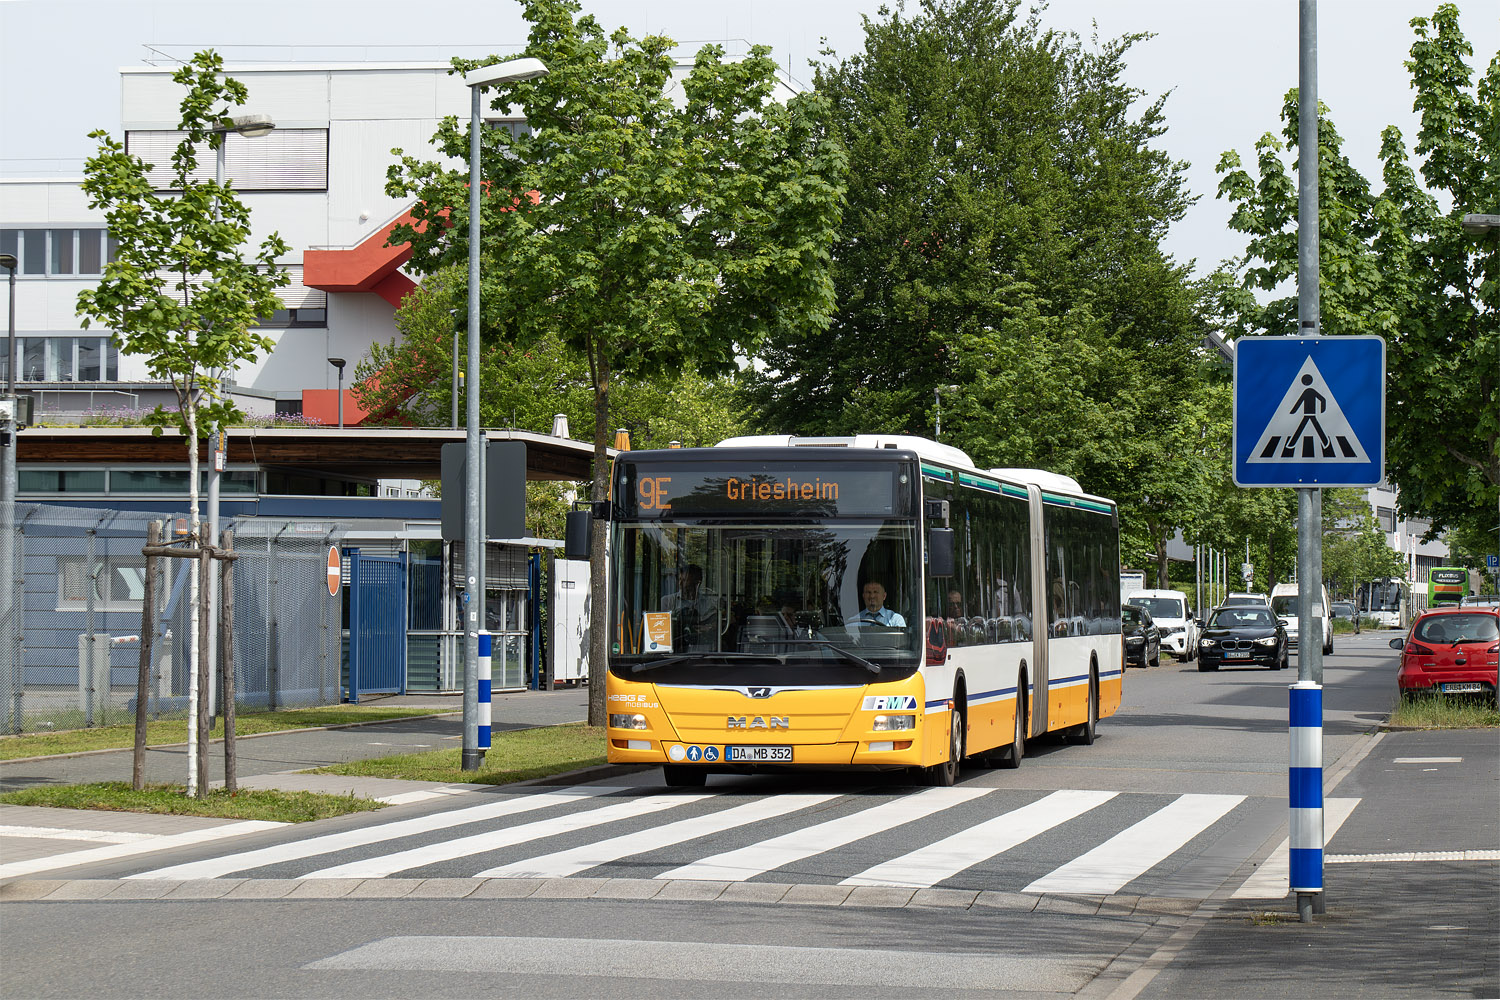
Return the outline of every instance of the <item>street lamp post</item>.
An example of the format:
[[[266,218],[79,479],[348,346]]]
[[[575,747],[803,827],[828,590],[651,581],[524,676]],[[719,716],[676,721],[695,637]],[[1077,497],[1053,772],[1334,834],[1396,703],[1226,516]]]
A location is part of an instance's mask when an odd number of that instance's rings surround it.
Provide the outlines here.
[[[14,661],[17,645],[14,638],[20,625],[16,597],[14,555],[16,501],[18,493],[17,455],[19,426],[15,388],[15,376],[17,365],[15,311],[16,274],[19,266],[17,255],[0,253],[0,266],[7,268],[9,290],[5,396],[0,401],[0,435],[3,439],[3,472],[0,476],[0,574],[0,590],[3,594],[4,608],[0,624],[0,689],[7,689],[16,706],[13,732],[20,732],[20,670]],[[9,713],[11,705],[0,705],[0,713]]]
[[[342,384],[343,374],[346,362],[344,358],[328,358],[328,363],[337,370],[337,419],[340,430],[344,427],[344,412],[342,392]]]
[[[198,539],[199,544],[217,545],[220,537],[220,514],[221,474],[224,464],[224,430],[216,421],[211,429],[207,497],[207,538]],[[219,188],[223,186],[228,135],[232,133],[251,138],[264,136],[276,127],[271,117],[261,114],[245,114],[225,117],[220,126],[209,130],[209,134],[220,136],[215,158],[215,183]],[[214,668],[218,658],[218,614],[210,614],[208,618],[210,635],[208,647],[210,687],[216,682],[218,671]],[[196,685],[196,669],[190,672],[190,727],[196,728],[197,698],[193,690]],[[219,574],[211,574],[207,584],[210,589],[210,606],[216,608],[219,600]],[[194,595],[202,581],[197,581],[198,562],[194,559],[189,568]],[[193,753],[189,753],[189,787],[194,790],[196,783],[196,771]],[[196,649],[196,611],[190,621],[193,648]],[[215,218],[219,218],[219,200],[215,197]],[[196,732],[190,742],[196,747]]]
[[[469,189],[469,247],[466,400],[467,404],[464,555],[465,589],[463,599],[465,667],[464,672],[462,770],[478,770],[485,753],[479,746],[478,689],[478,649],[485,597],[485,549],[481,511],[482,468],[483,454],[480,438],[479,385],[481,175],[481,91],[485,88],[544,76],[549,70],[538,58],[523,58],[477,68],[465,74],[464,81],[471,89],[471,119]]]

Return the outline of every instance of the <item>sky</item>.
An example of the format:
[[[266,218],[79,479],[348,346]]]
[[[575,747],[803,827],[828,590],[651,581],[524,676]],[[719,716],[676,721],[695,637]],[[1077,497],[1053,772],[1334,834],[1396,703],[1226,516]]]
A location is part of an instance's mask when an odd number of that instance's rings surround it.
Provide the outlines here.
[[[94,147],[87,133],[102,126],[118,134],[120,110],[119,68],[149,62],[153,46],[179,58],[212,46],[232,62],[445,60],[452,55],[512,54],[525,47],[526,25],[514,0],[163,0],[0,0],[0,177],[77,176]],[[1196,261],[1199,274],[1243,250],[1244,238],[1227,227],[1229,205],[1216,199],[1216,164],[1224,150],[1237,149],[1248,163],[1260,135],[1277,129],[1283,95],[1298,83],[1298,0],[1053,0],[1042,15],[1044,25],[1106,39],[1137,32],[1153,33],[1128,54],[1126,81],[1152,99],[1166,93],[1167,134],[1159,141],[1175,159],[1189,161],[1188,188],[1200,199],[1169,234],[1165,249],[1181,262]],[[1410,18],[1431,15],[1439,0],[1319,0],[1318,12],[1318,87],[1356,167],[1378,182],[1379,132],[1390,123],[1401,128],[1411,146],[1417,129],[1405,60],[1413,38]],[[607,28],[668,35],[690,50],[709,40],[741,52],[748,44],[765,44],[793,78],[810,85],[809,63],[826,44],[841,59],[863,48],[863,15],[878,19],[879,0],[583,0],[583,8]],[[1475,52],[1471,65],[1477,76],[1500,48],[1500,23],[1494,0],[1459,0],[1461,25]]]

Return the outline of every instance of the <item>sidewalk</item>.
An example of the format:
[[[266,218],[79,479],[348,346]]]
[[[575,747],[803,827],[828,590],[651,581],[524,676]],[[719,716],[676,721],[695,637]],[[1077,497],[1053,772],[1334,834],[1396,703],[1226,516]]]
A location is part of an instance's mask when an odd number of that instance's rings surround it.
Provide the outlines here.
[[[463,737],[462,696],[409,695],[361,701],[410,708],[430,708],[434,715],[332,728],[297,730],[239,738],[237,742],[237,769],[240,787],[350,794],[395,804],[452,794],[473,786],[298,773],[323,766],[459,745]],[[42,808],[0,804],[0,879],[166,846],[162,838],[196,842],[248,832],[243,821],[172,815]],[[0,762],[0,792],[38,785],[131,780],[134,751],[128,749]],[[491,706],[494,732],[585,721],[587,716],[588,688],[496,695]],[[184,783],[188,748],[182,745],[147,750],[147,781]],[[214,742],[209,757],[211,783],[223,783],[222,742]]]

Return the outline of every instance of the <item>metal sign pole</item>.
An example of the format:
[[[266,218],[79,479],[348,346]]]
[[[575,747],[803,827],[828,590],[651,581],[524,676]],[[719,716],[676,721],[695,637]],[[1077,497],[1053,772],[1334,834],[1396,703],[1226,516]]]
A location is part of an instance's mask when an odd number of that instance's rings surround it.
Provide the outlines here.
[[[1289,720],[1292,750],[1289,769],[1290,850],[1299,863],[1292,866],[1290,889],[1296,892],[1299,918],[1304,923],[1325,909],[1323,888],[1322,729],[1322,616],[1313,612],[1321,599],[1322,562],[1321,541],[1322,500],[1320,488],[1298,489],[1298,683],[1290,693]],[[1300,334],[1307,338],[1320,336],[1318,163],[1320,142],[1318,122],[1316,0],[1299,0],[1299,116],[1298,305]]]

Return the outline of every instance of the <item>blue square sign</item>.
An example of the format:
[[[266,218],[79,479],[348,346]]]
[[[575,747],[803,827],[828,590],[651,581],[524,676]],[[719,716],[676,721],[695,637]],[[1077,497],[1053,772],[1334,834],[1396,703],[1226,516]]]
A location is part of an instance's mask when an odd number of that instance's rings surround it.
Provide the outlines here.
[[[1378,485],[1384,477],[1385,343],[1380,336],[1331,336],[1327,337],[1244,337],[1235,342],[1233,440],[1235,484],[1244,487],[1317,487]]]

